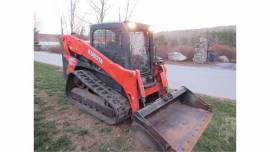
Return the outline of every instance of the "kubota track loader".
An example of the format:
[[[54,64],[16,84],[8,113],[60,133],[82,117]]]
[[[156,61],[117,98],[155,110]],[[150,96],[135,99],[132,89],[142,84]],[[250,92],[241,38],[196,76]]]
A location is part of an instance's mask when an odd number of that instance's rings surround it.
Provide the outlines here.
[[[193,147],[207,126],[213,116],[211,107],[183,86],[176,90],[169,89],[166,74],[166,66],[155,57],[152,28],[145,24],[130,22],[120,23],[106,23],[91,25],[90,36],[90,43],[80,39],[72,35],[66,35],[62,36],[62,44],[64,49],[63,56],[63,67],[66,83],[66,96],[75,105],[108,124],[114,125],[122,122],[129,118],[133,120],[131,127],[131,132],[135,138],[146,146],[157,150],[170,151],[191,151]]]

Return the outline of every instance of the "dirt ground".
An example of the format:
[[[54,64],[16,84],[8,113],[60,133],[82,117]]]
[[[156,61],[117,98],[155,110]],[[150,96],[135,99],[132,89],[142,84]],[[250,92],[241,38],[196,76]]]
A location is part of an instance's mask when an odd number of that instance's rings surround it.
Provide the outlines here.
[[[35,107],[36,111],[40,111],[41,109],[44,111],[45,121],[50,122],[54,122],[56,129],[57,133],[53,135],[53,138],[66,137],[76,146],[70,149],[77,151],[93,149],[91,150],[95,151],[102,150],[109,151],[117,151],[120,147],[120,150],[126,151],[127,150],[131,150],[132,147],[128,145],[136,145],[127,135],[130,122],[127,122],[118,126],[109,126],[101,122],[88,114],[81,111],[74,106],[70,105],[63,107],[58,106],[57,100],[54,96],[50,96],[44,92],[42,92],[37,96],[41,99],[39,104],[44,105],[41,107]],[[49,146],[45,146],[45,148],[49,149]],[[126,141],[128,144],[125,145]]]

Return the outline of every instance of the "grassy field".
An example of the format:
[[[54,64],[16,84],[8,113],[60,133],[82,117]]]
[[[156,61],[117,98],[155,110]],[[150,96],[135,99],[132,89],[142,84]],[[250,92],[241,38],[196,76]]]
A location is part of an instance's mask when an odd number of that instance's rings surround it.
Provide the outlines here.
[[[64,95],[64,85],[63,74],[61,69],[41,63],[35,63],[34,72],[34,150],[37,151],[115,151],[137,151],[144,150],[134,145],[137,145],[128,134],[130,122],[126,122],[123,124],[116,126],[109,126],[92,117],[86,113],[82,112],[65,100]],[[213,120],[193,150],[196,151],[215,151],[235,151],[236,147],[236,122],[235,118],[236,114],[236,108],[235,104],[224,100],[205,96],[200,96],[206,101],[213,106],[215,115]]]

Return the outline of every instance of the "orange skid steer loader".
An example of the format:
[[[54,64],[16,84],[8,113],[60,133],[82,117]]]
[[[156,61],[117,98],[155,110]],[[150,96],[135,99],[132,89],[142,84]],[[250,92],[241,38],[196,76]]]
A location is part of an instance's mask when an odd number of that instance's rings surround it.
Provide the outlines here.
[[[155,55],[152,28],[144,24],[131,22],[126,22],[117,23],[106,23],[91,25],[90,32],[90,43],[80,39],[72,35],[66,35],[62,36],[63,54],[63,68],[66,84],[66,97],[76,106],[108,124],[113,125],[118,124],[130,118],[133,120],[131,127],[131,132],[136,140],[140,141],[145,146],[155,150],[170,151],[190,151],[208,125],[212,118],[213,114],[210,106],[199,98],[188,89],[183,86],[176,90],[169,89],[166,73],[166,67]]]

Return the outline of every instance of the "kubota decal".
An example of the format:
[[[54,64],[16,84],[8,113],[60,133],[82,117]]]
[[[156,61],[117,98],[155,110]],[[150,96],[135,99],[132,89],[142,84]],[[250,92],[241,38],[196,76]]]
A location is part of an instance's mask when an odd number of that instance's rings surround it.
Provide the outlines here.
[[[101,64],[103,64],[103,62],[102,58],[97,55],[96,53],[91,50],[88,50],[88,54]]]

